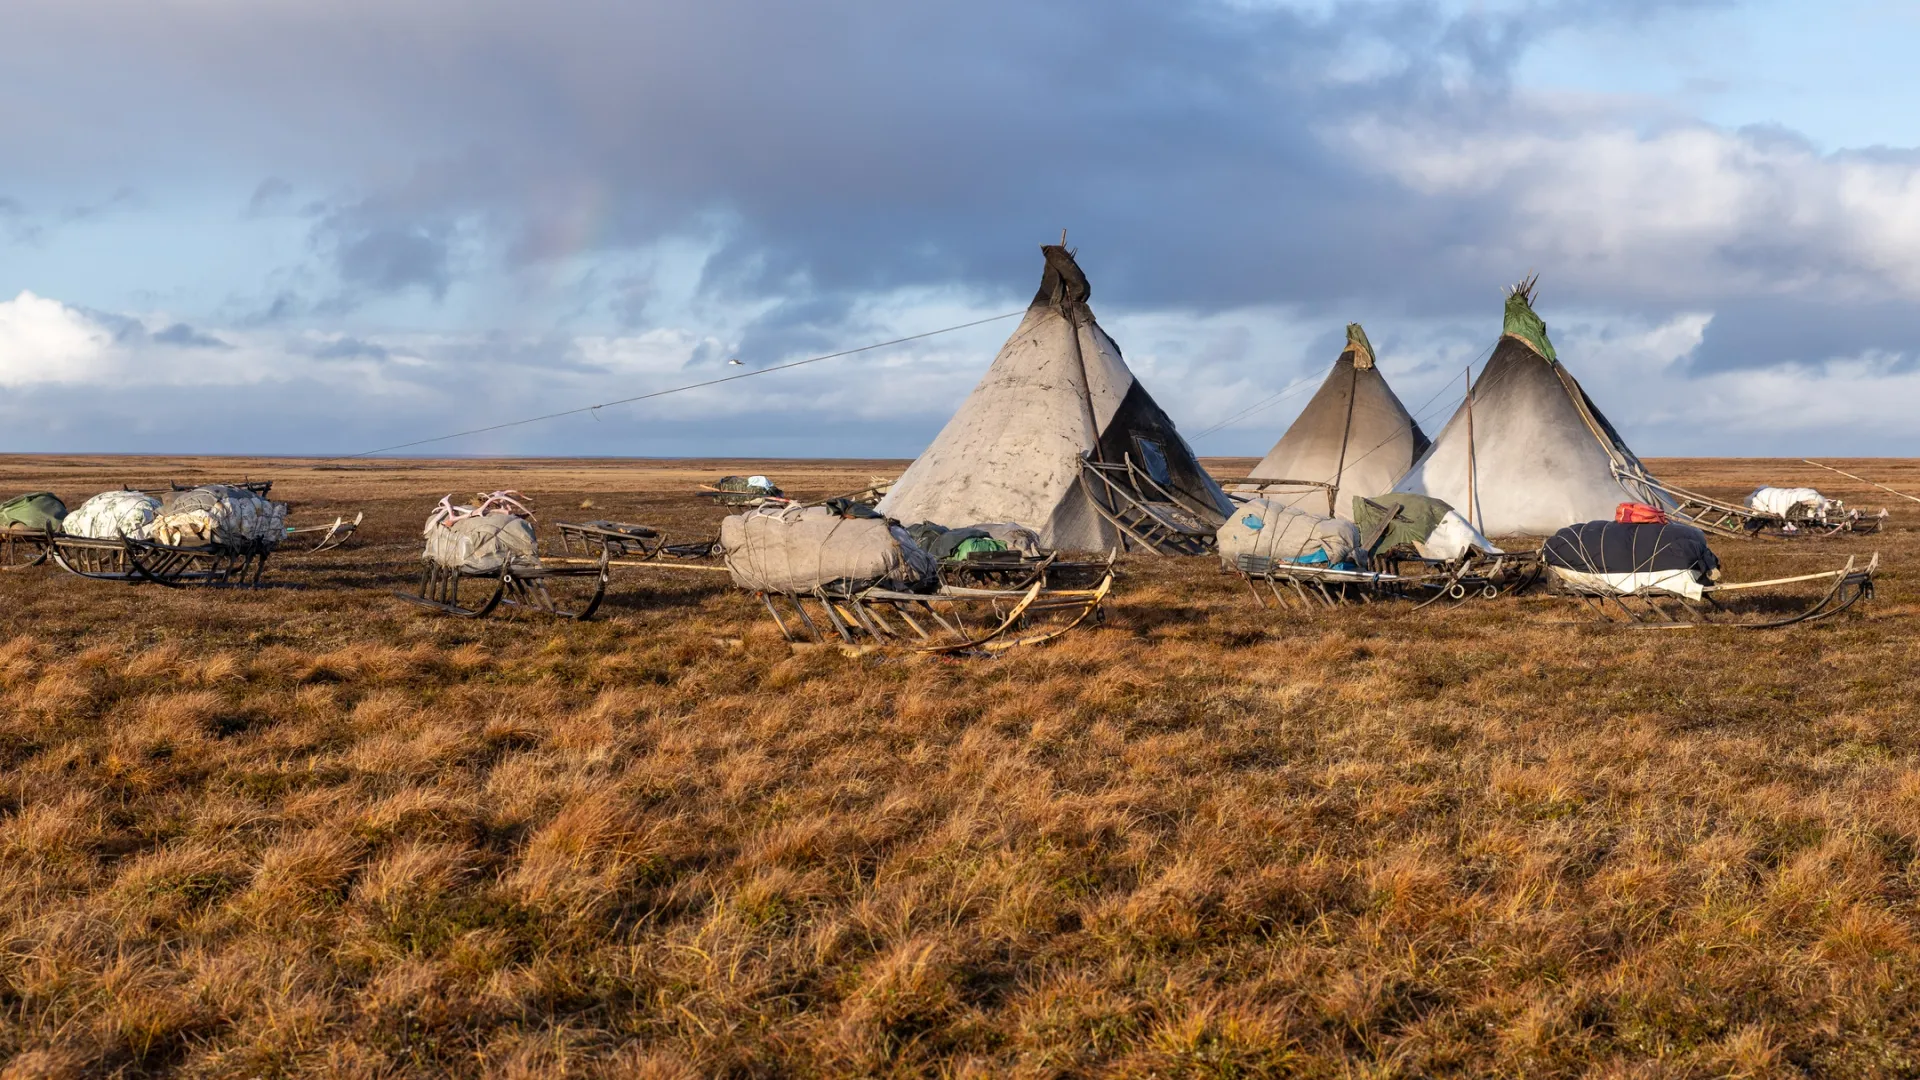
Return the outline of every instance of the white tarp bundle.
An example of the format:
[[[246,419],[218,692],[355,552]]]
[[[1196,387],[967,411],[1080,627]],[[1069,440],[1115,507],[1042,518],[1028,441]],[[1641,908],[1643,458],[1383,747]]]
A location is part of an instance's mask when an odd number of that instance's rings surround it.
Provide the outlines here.
[[[1425,541],[1416,541],[1414,547],[1422,558],[1450,561],[1462,558],[1473,548],[1490,555],[1500,555],[1505,553],[1476,529],[1456,510],[1449,510]]]
[[[62,529],[68,536],[92,539],[143,538],[162,506],[159,499],[138,491],[116,490],[101,493],[89,499],[62,521]]]
[[[1597,596],[1647,594],[1678,596],[1697,601],[1704,597],[1704,587],[1693,570],[1685,569],[1616,573],[1600,573],[1577,571],[1550,565],[1549,570],[1560,587],[1579,594]]]
[[[1314,514],[1273,500],[1255,499],[1239,505],[1216,534],[1219,554],[1224,566],[1235,569],[1239,555],[1250,555],[1284,562],[1330,566],[1354,562],[1360,539],[1357,526],[1347,520]]]
[[[1748,506],[1752,509],[1785,519],[1795,515],[1797,509],[1801,517],[1814,520],[1824,520],[1830,508],[1830,501],[1813,488],[1786,488],[1767,486],[1756,490],[1748,498]]]
[[[425,538],[424,558],[444,568],[471,574],[496,574],[509,562],[537,564],[537,541],[532,521],[511,512],[495,511],[476,513],[469,507],[453,507],[444,501],[428,518],[423,534]]]
[[[827,586],[858,588],[877,586],[912,592],[937,579],[937,562],[914,542],[906,530],[882,518],[844,518],[825,507],[767,506],[722,521],[720,544],[734,584],[755,592],[806,593]]]
[[[286,504],[273,501],[251,490],[227,485],[207,485],[184,492],[159,511],[146,531],[146,539],[162,544],[178,546],[216,545],[225,547],[276,546],[285,536]]]

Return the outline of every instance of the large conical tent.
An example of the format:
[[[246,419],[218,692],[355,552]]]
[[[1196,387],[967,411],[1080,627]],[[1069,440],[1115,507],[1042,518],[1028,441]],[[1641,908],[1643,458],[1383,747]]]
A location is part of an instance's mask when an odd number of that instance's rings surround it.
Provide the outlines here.
[[[927,449],[909,467],[878,506],[880,512],[904,522],[932,521],[952,528],[986,522],[1014,522],[1036,530],[1047,547],[1094,552],[1124,545],[1123,536],[1139,540],[1137,531],[1122,531],[1105,489],[1100,503],[1082,473],[1087,461],[1140,477],[1150,500],[1164,505],[1166,494],[1203,526],[1192,535],[1209,535],[1232,509],[1223,492],[1201,467],[1171,421],[1132,374],[1113,340],[1099,327],[1088,305],[1090,284],[1065,246],[1047,245],[1042,283],[1024,318],[973,391]]]
[[[1349,324],[1347,344],[1323,384],[1287,431],[1253,470],[1253,479],[1304,481],[1333,485],[1332,509],[1336,516],[1352,519],[1352,496],[1370,497],[1386,493],[1429,446],[1429,441],[1378,370],[1370,344],[1360,324]],[[1268,491],[1264,497],[1320,513],[1326,508],[1325,493],[1317,489],[1304,492]]]
[[[1440,498],[1458,508],[1489,536],[1520,535],[1546,536],[1571,523],[1612,519],[1620,502],[1642,502],[1672,509],[1666,495],[1642,482],[1647,471],[1555,354],[1544,324],[1532,309],[1534,282],[1531,278],[1509,292],[1502,335],[1466,399],[1426,453],[1395,486],[1395,490]]]

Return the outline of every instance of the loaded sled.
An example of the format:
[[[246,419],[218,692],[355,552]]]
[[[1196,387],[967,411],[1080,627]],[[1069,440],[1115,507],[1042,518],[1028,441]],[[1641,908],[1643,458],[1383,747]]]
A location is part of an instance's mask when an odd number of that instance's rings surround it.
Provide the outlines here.
[[[980,552],[997,558],[950,560],[971,565],[949,571],[957,577],[943,583],[941,562],[916,542],[908,530],[883,517],[861,515],[845,516],[826,507],[767,507],[723,521],[721,545],[734,584],[755,594],[788,641],[902,647],[925,653],[989,653],[1050,640],[1090,621],[1097,623],[1113,582],[1116,553],[1101,562],[1061,562],[1050,554],[1030,555],[1015,551]],[[965,577],[977,584],[952,583]]]
[[[83,578],[180,587],[189,585],[259,587],[267,562],[285,535],[286,504],[269,501],[258,487],[209,485],[181,490],[165,507],[151,494],[128,490],[97,495],[65,518],[58,530],[48,526],[36,535],[8,533],[0,537],[0,561],[11,567],[51,564]]]
[[[1354,521],[1323,516],[1262,495],[1245,499],[1217,535],[1224,566],[1242,577],[1255,600],[1264,606],[1269,595],[1282,608],[1297,603],[1305,609],[1392,600],[1412,600],[1419,608],[1443,601],[1489,599],[1526,588],[1537,576],[1536,552],[1501,552],[1444,501],[1414,494],[1392,493],[1374,498],[1353,497]]]
[[[1863,563],[1853,556],[1837,569],[1751,582],[1722,582],[1718,559],[1706,545],[1704,531],[1685,524],[1631,524],[1592,522],[1561,529],[1542,546],[1546,585],[1550,594],[1578,599],[1587,609],[1609,620],[1646,628],[1674,628],[1714,624],[1752,629],[1775,628],[1831,618],[1872,597],[1880,560],[1876,552]]]
[[[1719,499],[1670,484],[1636,472],[1633,481],[1667,498],[1672,504],[1669,515],[1716,536],[1741,539],[1787,536],[1830,536],[1845,532],[1865,535],[1879,532],[1888,513],[1883,509],[1876,514],[1840,507],[1837,502],[1796,503],[1776,508],[1766,508]]]
[[[476,506],[454,505],[448,495],[430,515],[423,532],[425,542],[416,592],[396,590],[394,595],[419,607],[462,618],[486,618],[504,605],[582,622],[593,617],[606,595],[612,546],[603,544],[598,559],[587,565],[548,565],[540,555],[531,509],[517,492],[497,491],[480,499]]]
[[[1037,579],[1025,589],[989,589],[942,585],[930,593],[914,593],[876,587],[831,589],[823,586],[807,592],[760,592],[756,594],[788,640],[822,643],[835,639],[846,645],[899,645],[924,653],[996,652],[1052,640],[1090,621],[1103,622],[1102,605],[1112,588],[1113,574],[1111,565],[1090,588],[1057,588]]]

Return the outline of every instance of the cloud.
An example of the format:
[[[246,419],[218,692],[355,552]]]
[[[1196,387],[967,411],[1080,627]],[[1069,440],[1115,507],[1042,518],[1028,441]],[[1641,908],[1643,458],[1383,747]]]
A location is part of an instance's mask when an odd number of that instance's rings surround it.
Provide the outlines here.
[[[248,202],[247,211],[248,216],[259,216],[274,213],[284,209],[290,204],[294,190],[292,184],[279,177],[267,177],[258,184]]]
[[[222,214],[244,201],[254,229],[304,230],[210,311],[72,299],[146,313],[137,318],[60,306],[84,330],[65,362],[115,380],[199,380],[324,442],[347,413],[366,429],[455,427],[608,397],[742,355],[769,364],[961,321],[1023,302],[1038,271],[1034,245],[1067,227],[1095,283],[1095,302],[1164,404],[1195,430],[1322,368],[1345,321],[1365,320],[1405,397],[1438,393],[1491,339],[1502,285],[1538,269],[1556,338],[1638,358],[1582,370],[1618,422],[1650,441],[1748,437],[1643,405],[1702,397],[1759,410],[1730,380],[1803,394],[1882,381],[1900,402],[1920,328],[1901,312],[1920,292],[1920,155],[1906,151],[1823,153],[1790,131],[1718,129],[1636,99],[1542,94],[1514,83],[1516,64],[1543,37],[1606,23],[1640,26],[1712,4],[1581,0],[1472,5],[1407,0],[1241,3],[1075,0],[922,5],[856,0],[826,6],[723,0],[694,5],[548,4],[536,20],[506,1],[151,6],[120,0],[26,3],[0,47],[0,94],[41,103],[46,115],[0,114],[0,140],[50,174],[189,178],[228,168]],[[742,451],[814,441],[809,452],[913,452],[945,417],[999,344],[991,332],[676,399],[624,443],[606,425],[506,434],[493,447]],[[46,74],[27,54],[92,55],[145,88],[140,96]],[[1263,449],[1286,419],[1286,402],[1202,447]],[[111,128],[117,164],[103,167],[69,133]],[[820,438],[819,415],[860,417]]]
[[[321,360],[364,359],[383,361],[389,359],[392,354],[385,346],[351,337],[343,336],[314,348],[309,355]]]
[[[154,342],[186,348],[231,349],[232,345],[216,336],[199,331],[184,323],[176,322],[152,334],[151,338]]]
[[[36,383],[82,383],[98,379],[107,370],[105,362],[114,337],[110,331],[63,304],[23,291],[10,301],[0,301],[0,385],[19,387]]]

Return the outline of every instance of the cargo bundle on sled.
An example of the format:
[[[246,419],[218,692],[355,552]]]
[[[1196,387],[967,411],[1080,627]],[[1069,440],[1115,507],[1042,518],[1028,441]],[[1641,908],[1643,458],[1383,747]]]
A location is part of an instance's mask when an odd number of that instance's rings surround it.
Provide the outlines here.
[[[395,591],[400,598],[429,609],[464,618],[484,618],[504,604],[570,619],[591,619],[604,598],[608,582],[609,549],[605,547],[591,565],[545,565],[539,551],[533,512],[518,492],[497,491],[479,498],[476,505],[454,505],[449,494],[428,517],[423,531],[424,545],[417,592]]]
[[[1099,565],[1092,579],[1073,585],[1049,580],[1050,561],[1018,588],[942,584],[940,562],[897,523],[865,509],[770,505],[723,521],[720,545],[734,585],[755,593],[788,640],[899,645],[929,653],[988,652],[1050,640],[1097,616],[1113,580],[1112,559]]]
[[[122,490],[100,493],[36,533],[10,531],[0,538],[0,553],[11,567],[49,563],[90,579],[156,583],[174,588],[191,584],[257,587],[268,560],[284,538],[287,507],[250,488],[216,484],[180,490],[168,502],[142,491]]]
[[[1834,617],[1872,596],[1880,559],[1876,553],[1863,563],[1851,556],[1837,569],[1751,582],[1722,582],[1719,561],[1702,530],[1683,523],[1638,523],[1595,521],[1564,528],[1548,538],[1541,551],[1548,589],[1554,594],[1576,598],[1597,614],[1639,626],[1660,628],[1705,625],[1771,628]]]
[[[1321,515],[1276,499],[1258,498],[1244,502],[1219,532],[1218,543],[1223,565],[1244,577],[1255,600],[1265,604],[1261,587],[1283,608],[1296,601],[1305,608],[1397,599],[1413,600],[1421,607],[1443,600],[1489,599],[1523,589],[1537,576],[1534,552],[1509,553],[1492,544],[1459,513],[1440,500],[1404,493],[1390,493],[1373,498],[1353,496],[1351,520]]]

